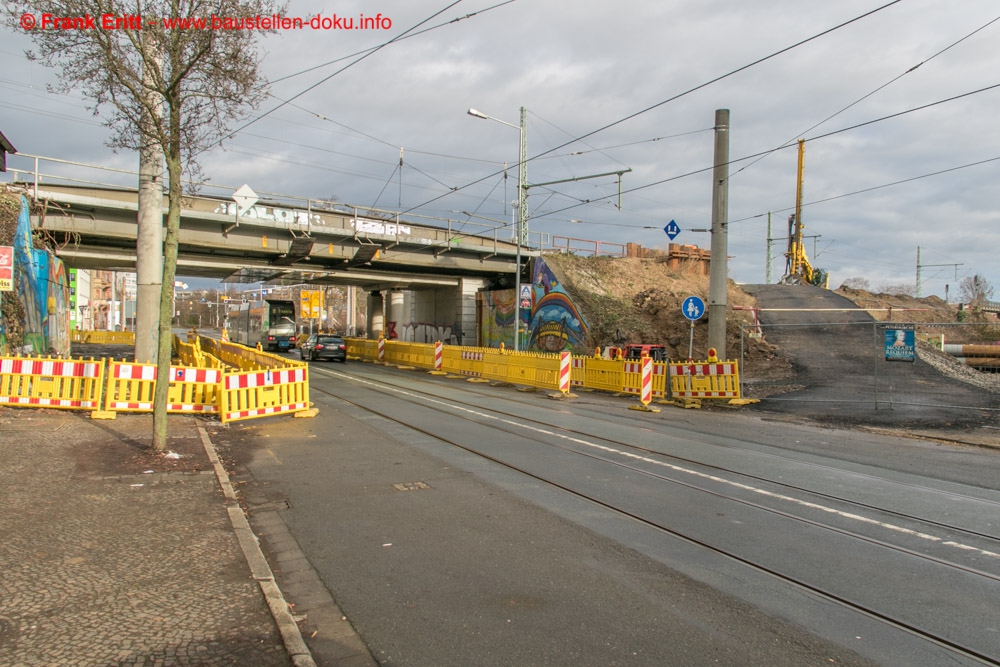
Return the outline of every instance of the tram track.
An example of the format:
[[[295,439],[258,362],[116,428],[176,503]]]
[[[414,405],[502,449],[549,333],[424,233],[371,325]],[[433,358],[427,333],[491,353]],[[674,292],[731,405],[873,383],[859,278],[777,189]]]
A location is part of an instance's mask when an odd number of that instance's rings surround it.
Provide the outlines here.
[[[879,506],[797,485],[784,480],[778,480],[674,454],[632,443],[596,435],[565,426],[558,426],[559,431],[572,437],[585,437],[619,447],[625,447],[631,450],[708,470],[736,476],[754,482],[760,482],[791,491],[808,494],[814,498],[841,503],[853,508],[872,511],[896,519],[915,522],[943,530],[952,531],[962,535],[995,542],[1000,551],[1000,535],[987,533]],[[448,397],[448,403],[477,410],[484,410],[510,420],[538,425],[547,429],[553,428],[552,423],[493,408],[487,408],[471,402]],[[755,456],[765,457],[824,472],[842,472],[834,467],[768,453],[755,452]],[[688,442],[715,447],[734,447],[705,439],[700,433],[671,426],[672,431],[680,431]],[[993,506],[1000,517],[1000,502],[949,492],[950,497]],[[399,395],[398,386],[366,377],[365,382],[385,386],[384,391]],[[925,492],[931,489],[906,482],[894,482],[897,486],[910,488],[916,491]],[[463,393],[473,393],[486,399],[497,400],[497,395],[483,392],[463,390]],[[882,479],[870,474],[853,472],[853,476],[881,482]],[[441,383],[415,378],[416,382],[441,388]],[[647,426],[641,426],[644,431],[659,435],[663,433]],[[423,404],[423,402],[409,398],[400,398],[411,403]],[[627,425],[636,428],[634,420]],[[515,430],[504,431],[516,435]],[[358,380],[348,374],[343,376]],[[994,555],[1000,559],[1000,553]]]
[[[469,421],[526,440],[561,449],[650,478],[678,485],[728,501],[858,540],[964,574],[1000,582],[998,575],[821,522],[654,472],[636,465],[607,457],[613,448],[626,448],[643,461],[658,457],[770,484],[779,485],[787,489],[922,523],[929,526],[999,543],[996,536],[888,510],[789,484],[603,437],[450,398],[419,398],[413,393],[386,382],[330,371],[332,375],[364,384],[366,389],[377,394],[391,395],[398,400],[439,411],[457,419]],[[402,419],[390,411],[366,404],[355,392],[346,395],[315,386],[312,389],[332,398],[411,429],[437,441],[456,448],[635,521],[647,527],[707,550],[824,599],[874,619],[968,658],[985,664],[1000,665],[1000,659],[864,603],[759,562],[617,504],[582,491],[511,462]],[[596,446],[600,453],[581,451],[575,446],[584,437],[607,444]],[[526,432],[516,422],[529,422],[545,427]],[[552,437],[563,439],[565,443],[553,443]],[[968,497],[978,502],[988,502],[981,499]]]

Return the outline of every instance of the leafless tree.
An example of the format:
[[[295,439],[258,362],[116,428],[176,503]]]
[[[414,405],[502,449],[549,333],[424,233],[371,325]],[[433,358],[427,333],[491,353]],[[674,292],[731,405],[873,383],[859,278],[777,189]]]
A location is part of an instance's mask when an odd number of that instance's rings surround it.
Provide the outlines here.
[[[36,47],[28,56],[61,71],[59,90],[83,91],[112,132],[109,146],[137,150],[150,141],[161,146],[165,157],[169,203],[163,249],[163,272],[158,329],[157,382],[154,402],[153,449],[166,449],[166,410],[171,351],[171,298],[176,273],[183,173],[196,168],[198,154],[218,144],[230,124],[254,107],[263,96],[266,84],[258,68],[262,57],[257,45],[257,37],[274,29],[257,24],[256,29],[215,29],[210,25],[167,26],[171,18],[230,19],[269,17],[284,11],[271,0],[15,0],[5,3],[7,17],[16,30],[30,26],[29,14],[37,25],[27,30]],[[78,20],[80,29],[52,29],[52,21]]]
[[[847,279],[842,283],[842,287],[857,290],[870,291],[870,282],[867,278],[861,277],[852,277]]]
[[[992,298],[994,294],[994,287],[982,276],[977,274],[964,278],[959,284],[959,295],[962,302],[967,303],[974,307],[980,307]]]
[[[879,287],[879,293],[897,296],[907,296],[914,297],[916,294],[916,284],[885,284]]]

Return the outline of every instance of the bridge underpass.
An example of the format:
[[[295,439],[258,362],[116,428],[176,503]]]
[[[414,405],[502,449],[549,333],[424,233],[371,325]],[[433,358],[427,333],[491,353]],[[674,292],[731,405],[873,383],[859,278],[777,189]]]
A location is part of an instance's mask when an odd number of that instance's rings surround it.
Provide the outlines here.
[[[238,213],[236,202],[223,197],[185,196],[179,233],[178,276],[211,278],[230,283],[261,283],[268,285],[356,286],[369,292],[368,335],[383,330],[406,340],[429,342],[426,337],[436,337],[458,344],[476,344],[476,294],[486,286],[513,288],[518,249],[515,243],[500,240],[501,228],[449,221],[445,226],[416,224],[387,215],[380,217],[360,215],[358,209],[309,200],[287,203],[279,200],[263,201]],[[24,185],[34,194],[42,212],[32,216],[32,225],[55,241],[56,253],[70,268],[130,271],[136,270],[137,191],[129,188],[39,184]],[[521,248],[522,265],[539,252]]]

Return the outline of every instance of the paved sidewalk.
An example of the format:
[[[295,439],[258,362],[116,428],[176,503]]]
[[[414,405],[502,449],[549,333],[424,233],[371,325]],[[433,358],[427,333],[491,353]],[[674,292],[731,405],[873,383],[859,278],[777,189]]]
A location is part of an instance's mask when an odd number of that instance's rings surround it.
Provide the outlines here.
[[[227,511],[227,502],[202,442],[198,417],[170,417],[170,448],[179,458],[156,457],[148,452],[152,426],[150,415],[120,415],[115,421],[91,421],[87,412],[0,408],[0,614],[0,666],[195,665],[287,666],[293,664],[260,586],[253,577]]]

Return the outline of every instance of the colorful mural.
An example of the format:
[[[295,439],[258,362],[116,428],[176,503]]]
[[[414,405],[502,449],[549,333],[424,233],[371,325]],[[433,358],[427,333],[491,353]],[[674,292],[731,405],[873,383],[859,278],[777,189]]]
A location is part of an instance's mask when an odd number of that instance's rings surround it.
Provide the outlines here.
[[[534,261],[532,282],[533,292],[533,300],[528,331],[528,340],[525,348],[545,352],[556,352],[567,350],[577,353],[584,353],[588,351],[589,330],[585,320],[570,296],[563,288],[560,282],[542,258]]]
[[[13,241],[15,262],[14,271],[17,297],[23,306],[23,320],[18,327],[22,332],[22,343],[19,349],[12,349],[5,335],[0,337],[0,353],[34,355],[40,354],[68,355],[70,351],[70,339],[68,309],[69,300],[68,279],[63,262],[47,250],[41,250],[33,248],[28,201],[22,194],[20,213],[16,232]],[[4,322],[0,333],[5,333],[14,327]]]
[[[589,331],[585,320],[569,294],[564,290],[558,279],[542,258],[534,261],[531,285],[522,286],[530,291],[530,304],[521,308],[522,334],[519,349],[543,352],[556,352],[567,350],[576,353],[589,353]],[[484,293],[480,330],[482,345],[488,347],[499,347],[502,342],[507,349],[513,347],[515,308],[515,290],[497,290]]]
[[[498,348],[502,344],[507,348],[512,348],[514,339],[514,299],[515,293],[512,289],[485,292],[479,325],[480,331],[480,339],[482,346]]]

